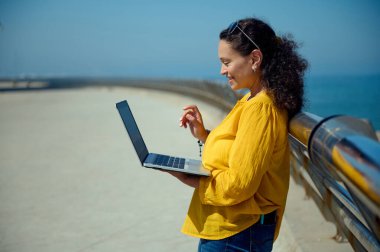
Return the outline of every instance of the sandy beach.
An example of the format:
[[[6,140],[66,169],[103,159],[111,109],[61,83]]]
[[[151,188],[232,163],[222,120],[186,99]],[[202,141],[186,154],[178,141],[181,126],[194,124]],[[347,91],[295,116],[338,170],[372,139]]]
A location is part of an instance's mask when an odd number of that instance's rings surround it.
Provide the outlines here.
[[[199,158],[199,147],[188,131],[177,126],[183,105],[195,103],[201,108],[206,126],[211,129],[220,122],[225,114],[218,109],[203,102],[173,94],[132,88],[97,88],[7,92],[0,93],[0,149],[0,252],[93,251],[197,251],[198,240],[184,235],[180,231],[193,191],[167,174],[141,167],[115,107],[116,102],[128,99],[145,141],[150,151],[195,158]],[[304,189],[291,183],[285,217],[279,239],[275,243],[275,251],[353,251],[348,243],[339,244],[332,239],[336,232],[334,225],[325,221],[312,200],[305,198]]]

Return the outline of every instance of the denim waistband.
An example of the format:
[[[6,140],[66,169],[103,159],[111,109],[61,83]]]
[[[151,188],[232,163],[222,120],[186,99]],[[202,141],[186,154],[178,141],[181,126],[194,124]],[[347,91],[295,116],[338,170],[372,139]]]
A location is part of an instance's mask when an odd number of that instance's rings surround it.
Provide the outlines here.
[[[263,225],[275,224],[276,222],[277,217],[276,217],[277,215],[277,211],[273,211],[273,212],[263,215],[260,215],[259,223]]]

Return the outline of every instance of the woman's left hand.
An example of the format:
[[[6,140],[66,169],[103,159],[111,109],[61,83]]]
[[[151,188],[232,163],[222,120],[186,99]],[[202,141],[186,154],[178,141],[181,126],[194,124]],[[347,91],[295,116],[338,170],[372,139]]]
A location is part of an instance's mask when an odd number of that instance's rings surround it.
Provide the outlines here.
[[[172,171],[167,171],[167,170],[163,172],[166,172],[170,174],[175,177],[183,183],[189,186],[194,188],[198,188],[199,187],[199,183],[200,177],[195,175],[191,175],[180,172]]]

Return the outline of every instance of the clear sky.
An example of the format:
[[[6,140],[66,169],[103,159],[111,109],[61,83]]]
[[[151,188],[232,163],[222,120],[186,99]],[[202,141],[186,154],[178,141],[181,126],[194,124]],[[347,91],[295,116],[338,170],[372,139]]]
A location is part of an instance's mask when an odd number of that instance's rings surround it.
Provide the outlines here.
[[[45,76],[142,77],[197,78],[218,78],[220,65],[217,53],[218,36],[220,31],[225,28],[234,20],[251,16],[259,17],[270,23],[278,34],[292,33],[297,41],[302,43],[301,53],[310,63],[309,75],[341,75],[380,74],[380,0],[309,0],[267,1],[245,0],[228,1],[218,0],[162,0],[158,1],[132,0],[0,0],[0,77],[11,76]]]

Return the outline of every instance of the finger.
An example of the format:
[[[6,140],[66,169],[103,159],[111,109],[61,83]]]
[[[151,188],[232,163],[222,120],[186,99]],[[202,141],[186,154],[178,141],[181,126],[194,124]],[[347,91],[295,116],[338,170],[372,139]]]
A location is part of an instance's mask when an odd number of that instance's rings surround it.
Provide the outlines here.
[[[189,112],[194,114],[195,115],[197,113],[199,113],[199,111],[196,106],[187,106],[189,107],[185,107],[182,109],[186,112]]]
[[[192,110],[196,108],[198,106],[194,105],[188,105],[184,107],[183,106],[183,110],[186,110],[191,109]]]
[[[199,124],[199,122],[198,122],[196,117],[190,114],[188,114],[187,113],[186,118],[189,122],[191,124],[194,126]]]
[[[196,121],[199,117],[200,119],[200,115],[196,115],[197,111],[199,111],[196,107],[195,105],[190,105],[185,107],[184,106],[184,111],[185,110],[180,118],[180,121],[179,126],[182,127],[187,128],[189,123],[190,123],[193,125],[194,125],[194,118]],[[187,118],[187,115],[191,115],[191,117]],[[190,122],[189,118],[190,118],[193,120]]]
[[[194,112],[191,110],[188,110],[184,111],[184,112],[181,117],[180,120],[181,121],[184,123],[188,123],[186,122],[188,121],[186,117],[188,114],[192,114],[194,117]]]
[[[184,126],[184,121],[181,115],[181,118],[179,120],[179,125],[180,127]]]
[[[194,109],[196,115],[198,119],[202,120],[202,117],[200,112],[197,106],[195,106]]]
[[[185,114],[189,113],[193,113],[195,112],[191,109],[187,109],[186,111],[185,109],[182,115],[182,119],[185,115]]]
[[[188,122],[187,120],[180,120],[179,125],[180,127],[184,127],[186,130]]]
[[[185,110],[189,110],[193,111],[195,115],[198,119],[202,120],[202,118],[201,113],[196,105],[190,105],[186,106],[182,109]]]
[[[180,119],[179,126],[182,127],[187,128],[188,121],[185,117],[181,117]]]

